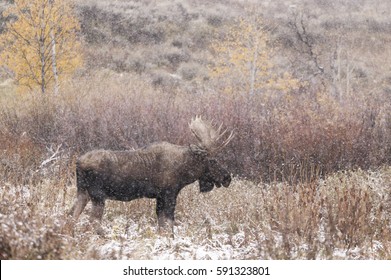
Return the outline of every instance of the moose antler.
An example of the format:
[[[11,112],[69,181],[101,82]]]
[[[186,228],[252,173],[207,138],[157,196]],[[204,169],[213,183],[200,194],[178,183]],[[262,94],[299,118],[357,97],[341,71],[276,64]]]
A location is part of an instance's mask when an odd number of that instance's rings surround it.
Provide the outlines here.
[[[191,131],[199,142],[199,146],[207,151],[212,154],[216,153],[226,146],[232,139],[235,136],[232,130],[227,137],[228,129],[222,130],[223,125],[221,124],[216,130],[213,125],[208,122],[204,121],[201,117],[197,116],[191,120],[189,127]]]

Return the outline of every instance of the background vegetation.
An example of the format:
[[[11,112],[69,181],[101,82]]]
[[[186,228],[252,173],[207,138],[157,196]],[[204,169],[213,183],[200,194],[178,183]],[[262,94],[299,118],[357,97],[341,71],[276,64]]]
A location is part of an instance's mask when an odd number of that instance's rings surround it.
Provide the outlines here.
[[[391,74],[389,50],[391,23],[385,12],[391,5],[383,1],[239,1],[92,1],[75,1],[80,27],[79,40],[83,47],[84,66],[76,71],[71,79],[62,81],[59,93],[43,95],[38,91],[23,94],[17,93],[18,85],[7,67],[0,70],[0,196],[0,258],[88,259],[93,258],[294,258],[360,258],[389,259],[391,255],[390,241],[390,171],[388,167],[391,152],[390,99]],[[116,202],[110,203],[104,218],[108,234],[105,238],[96,236],[88,228],[86,217],[76,224],[64,214],[71,204],[75,192],[74,163],[77,156],[85,151],[96,148],[124,149],[137,148],[161,139],[182,145],[193,141],[187,127],[188,120],[198,114],[236,130],[236,136],[219,158],[237,178],[230,188],[200,195],[190,186],[181,194],[177,210],[178,224],[175,241],[160,238],[156,233],[153,201],[141,200],[125,204]],[[0,9],[5,10],[10,4],[2,1]],[[13,18],[3,16],[0,22],[7,22]]]

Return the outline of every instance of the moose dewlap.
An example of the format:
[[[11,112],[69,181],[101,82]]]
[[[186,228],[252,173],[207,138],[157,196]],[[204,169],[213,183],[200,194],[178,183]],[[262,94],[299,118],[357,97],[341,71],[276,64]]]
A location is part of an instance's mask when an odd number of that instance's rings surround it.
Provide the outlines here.
[[[76,167],[77,183],[77,195],[76,200],[70,212],[77,220],[90,199],[92,203],[91,221],[101,222],[106,199],[126,201],[144,197],[157,199],[156,210],[159,229],[169,228],[173,233],[174,215],[177,197],[182,188],[198,180],[200,191],[205,192],[211,191],[214,187],[228,187],[231,181],[230,173],[220,165],[214,157],[220,151],[233,139],[233,133],[228,133],[227,130],[222,131],[222,126],[216,128],[199,117],[195,117],[188,126],[199,143],[181,146],[165,142],[154,143],[142,149],[127,151],[93,150],[83,155],[78,159]]]

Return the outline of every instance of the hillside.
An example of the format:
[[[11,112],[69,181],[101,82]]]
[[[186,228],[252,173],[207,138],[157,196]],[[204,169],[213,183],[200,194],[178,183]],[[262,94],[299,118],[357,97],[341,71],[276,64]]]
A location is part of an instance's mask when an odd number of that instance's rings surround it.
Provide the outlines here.
[[[149,73],[155,83],[167,83],[172,86],[182,80],[189,81],[208,78],[207,67],[213,58],[210,54],[209,44],[230,26],[239,17],[245,17],[250,9],[263,18],[266,28],[270,30],[273,39],[271,43],[278,48],[276,60],[282,60],[280,65],[304,80],[308,80],[320,70],[313,66],[315,58],[324,71],[323,75],[330,80],[336,75],[334,67],[337,62],[343,68],[349,62],[350,79],[354,81],[363,79],[359,86],[366,84],[368,89],[390,80],[386,74],[390,70],[382,67],[389,58],[384,48],[390,40],[389,32],[391,24],[386,12],[391,10],[390,4],[382,1],[280,1],[120,1],[79,1],[78,8],[82,24],[82,36],[91,48],[87,48],[89,66],[96,67],[109,68],[119,72]],[[311,49],[298,38],[298,31],[311,42]],[[300,20],[304,25],[307,33],[303,34]],[[335,57],[337,51],[339,62]]]

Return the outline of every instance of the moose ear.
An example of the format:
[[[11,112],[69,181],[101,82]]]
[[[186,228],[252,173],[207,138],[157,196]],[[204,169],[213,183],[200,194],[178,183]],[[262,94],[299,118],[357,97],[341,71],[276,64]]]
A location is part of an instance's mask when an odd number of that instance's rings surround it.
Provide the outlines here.
[[[203,149],[196,145],[192,144],[190,144],[190,151],[195,155],[202,158],[205,158],[208,154],[207,150]]]

